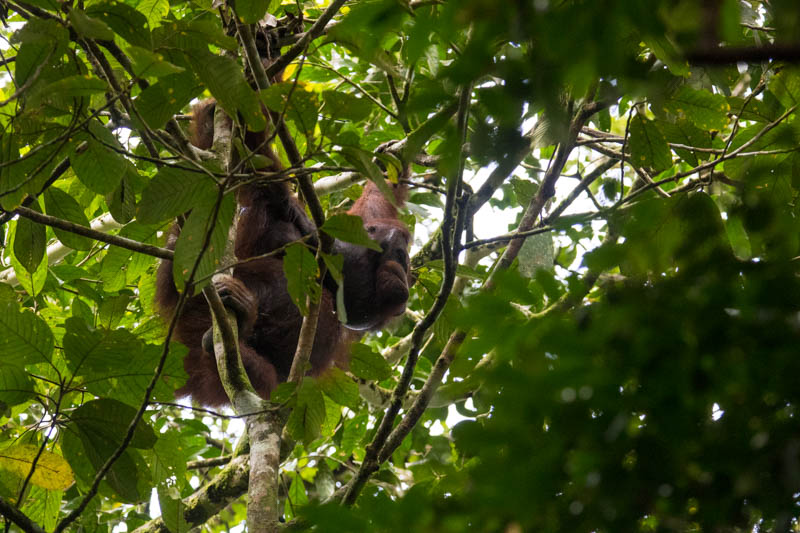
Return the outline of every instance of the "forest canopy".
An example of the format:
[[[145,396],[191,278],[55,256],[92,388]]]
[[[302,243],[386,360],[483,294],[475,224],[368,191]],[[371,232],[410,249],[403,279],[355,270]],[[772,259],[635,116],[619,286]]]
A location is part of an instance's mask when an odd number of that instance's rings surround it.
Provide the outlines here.
[[[794,0],[268,0],[2,0],[0,11],[0,510],[6,531],[47,532],[253,531],[772,532],[800,531],[800,355],[800,207],[800,5]],[[313,342],[322,278],[341,276],[342,260],[327,247],[333,240],[374,247],[360,221],[345,214],[369,182],[391,197],[392,185],[410,188],[400,216],[413,235],[406,313],[351,346],[348,361],[319,376],[294,374],[265,401],[251,395],[228,337],[237,328],[216,311],[217,358],[233,407],[211,410],[174,396],[188,377],[181,361],[188,350],[174,338],[175,317],[159,315],[154,302],[157,265],[170,259],[181,301],[203,292],[214,303],[213,278],[236,262],[230,251],[238,189],[273,182],[287,183],[302,200],[314,233],[280,248],[289,295],[305,317],[296,358]],[[191,145],[192,106],[215,98],[214,143],[207,150]],[[281,163],[278,169],[246,140],[261,131]],[[183,226],[174,248],[164,244],[176,218]]]

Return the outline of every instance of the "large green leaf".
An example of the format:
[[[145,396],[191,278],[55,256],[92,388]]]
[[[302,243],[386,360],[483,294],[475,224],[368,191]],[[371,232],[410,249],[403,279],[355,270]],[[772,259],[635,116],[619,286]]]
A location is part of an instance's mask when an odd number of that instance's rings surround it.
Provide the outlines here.
[[[203,88],[191,74],[173,74],[162,78],[156,83],[144,90],[135,101],[135,105],[145,122],[152,128],[157,129],[163,127],[170,118],[186,106]]]
[[[99,19],[90,17],[81,9],[72,8],[68,12],[70,23],[79,35],[85,38],[112,41],[114,37],[114,32],[106,23]]]
[[[20,87],[44,65],[57,63],[65,51],[69,36],[68,31],[55,20],[34,18],[23,26],[19,31],[14,34],[13,43],[20,46],[15,58],[15,83]]]
[[[125,248],[114,246],[110,246],[102,263],[99,275],[104,284],[104,290],[110,292],[121,290],[127,283],[135,283],[144,270],[153,262],[152,258]],[[134,222],[125,226],[120,232],[120,236],[147,244],[157,244],[159,226],[145,226]]]
[[[349,407],[353,409],[357,409],[359,402],[359,396],[358,385],[341,370],[334,366],[318,378],[318,383],[322,391],[331,399],[335,402],[340,405]]]
[[[152,47],[151,37],[146,17],[129,5],[120,2],[102,1],[93,4],[85,10],[87,15],[100,21],[108,26],[120,37],[133,45],[148,49]]]
[[[727,114],[731,109],[724,96],[706,91],[695,90],[687,86],[683,86],[664,103],[664,109],[680,118],[690,121],[699,128],[705,130],[721,130],[728,122]]]
[[[314,378],[306,377],[303,381],[297,393],[297,402],[289,417],[286,427],[291,437],[308,444],[320,435],[321,426],[325,419],[325,404],[323,395]]]
[[[328,218],[320,229],[334,238],[371,249],[379,252],[382,251],[380,245],[370,238],[365,228],[361,217],[345,214],[339,214]]]
[[[143,224],[152,224],[173,218],[188,211],[196,206],[209,203],[215,195],[216,186],[206,175],[170,166],[164,166],[158,172],[143,191],[137,214],[138,221]]]
[[[785,108],[800,105],[800,71],[796,68],[784,68],[773,77],[769,85],[770,90]]]
[[[67,365],[74,377],[90,391],[100,397],[114,399],[136,407],[142,402],[144,392],[151,381],[156,367],[162,355],[163,346],[143,343],[129,331],[122,329],[111,331],[89,328],[81,319],[71,318],[66,321],[66,333],[62,341]],[[170,401],[176,388],[185,382],[185,373],[181,364],[181,356],[185,351],[185,347],[171,346],[170,354],[152,396],[163,401]]]
[[[319,105],[318,99],[315,93],[306,91],[301,87],[289,81],[272,85],[265,90],[261,91],[261,97],[264,103],[269,109],[278,113],[285,112],[288,118],[292,121],[299,132],[308,136],[313,134],[318,117]]]
[[[13,250],[14,256],[25,269],[31,273],[35,272],[42,261],[44,257],[46,246],[46,231],[45,226],[25,218],[20,218],[17,223],[13,241],[14,245]],[[34,202],[30,207],[39,212],[38,202]]]
[[[323,114],[339,120],[347,120],[353,123],[357,123],[366,119],[370,114],[374,105],[371,101],[364,97],[358,98],[350,94],[339,91],[324,91],[322,95],[324,103]]]
[[[182,229],[175,247],[175,254],[173,266],[173,275],[177,288],[182,289],[185,280],[190,274],[200,252],[204,252],[195,272],[196,291],[200,289],[207,284],[212,274],[222,267],[222,261],[228,242],[228,233],[234,216],[236,205],[235,200],[231,194],[224,196],[215,217],[216,198],[194,208],[185,223]],[[210,232],[208,246],[203,250],[206,237]],[[214,225],[210,228],[211,221],[215,221]]]
[[[113,400],[101,400],[88,401],[73,412],[70,418],[70,422],[65,428],[63,452],[84,487],[91,482],[97,469],[103,466],[112,453],[120,446],[136,412],[135,408]],[[151,449],[156,441],[156,435],[148,425],[140,420],[137,425],[128,449],[126,449],[113,465],[106,478],[107,482],[122,499],[129,502],[135,502],[149,496],[149,492],[143,495],[138,488],[139,478],[147,478],[147,472],[137,467],[137,462],[141,462],[141,456],[131,448]]]
[[[388,378],[391,374],[391,367],[385,359],[371,348],[364,344],[359,343],[353,345],[351,348],[350,369],[354,375],[363,379],[379,381]]]
[[[637,114],[631,120],[628,144],[630,148],[632,163],[638,166],[648,167],[658,171],[666,170],[672,163],[671,154],[665,138],[654,122],[641,115]]]
[[[64,191],[55,187],[49,187],[45,193],[45,205],[47,214],[73,223],[85,227],[89,227],[89,222],[83,210],[75,199]],[[86,237],[81,236],[74,233],[62,230],[57,228],[52,228],[58,238],[65,246],[78,250],[89,250],[92,245],[92,241]]]
[[[133,165],[118,152],[122,147],[113,134],[97,122],[91,122],[90,127],[91,136],[86,138],[86,144],[81,144],[70,156],[70,163],[77,176],[87,188],[100,194],[108,194],[116,189],[122,177],[129,171],[128,168]]]
[[[272,14],[280,3],[280,0],[271,0],[267,1],[261,0],[238,0],[236,3],[236,13],[243,22],[249,24],[253,24],[259,22],[267,13]]]
[[[303,315],[308,315],[308,308],[306,300],[307,296],[311,297],[313,302],[318,300],[322,291],[317,280],[319,272],[318,266],[314,256],[302,243],[294,243],[287,246],[283,262],[283,269],[287,282],[287,290],[294,303]]]
[[[15,406],[26,401],[35,396],[34,389],[34,384],[31,378],[25,371],[18,367],[5,364],[1,364],[0,369],[0,411],[4,411],[6,408]],[[6,362],[4,357],[2,362]]]
[[[194,72],[230,116],[236,116],[240,113],[249,129],[253,131],[262,131],[267,126],[258,97],[245,79],[240,66],[230,58],[208,53],[198,53],[190,58]]]
[[[663,121],[657,121],[657,127],[664,135],[668,142],[701,148],[711,148],[711,137],[708,132],[700,129],[689,122],[684,120],[679,120],[674,123]],[[706,157],[702,153],[680,148],[674,148],[674,150],[681,158],[692,166],[696,166],[699,164],[698,155],[702,158]]]

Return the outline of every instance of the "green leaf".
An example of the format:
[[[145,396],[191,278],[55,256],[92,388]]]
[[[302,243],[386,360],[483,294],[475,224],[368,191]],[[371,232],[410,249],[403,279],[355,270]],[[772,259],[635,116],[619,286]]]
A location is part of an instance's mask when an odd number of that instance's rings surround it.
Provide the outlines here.
[[[19,477],[26,478],[29,472],[33,471],[29,481],[33,484],[48,490],[65,490],[71,486],[74,481],[74,477],[69,465],[63,457],[47,450],[40,451],[39,446],[27,444],[17,444],[0,450],[0,469],[4,469],[15,474]]]
[[[325,420],[322,425],[321,430],[321,436],[327,438],[331,437],[335,434],[342,416],[342,406],[330,399],[330,397],[324,394],[325,407],[326,413]]]
[[[152,224],[173,218],[188,211],[196,206],[210,203],[216,197],[216,186],[206,175],[164,165],[158,172],[143,191],[137,215],[138,221],[143,224]]]
[[[35,396],[34,389],[34,383],[27,372],[18,367],[5,364],[0,364],[0,412],[5,410],[8,407],[12,407],[26,401]],[[5,358],[1,358],[0,361],[5,362]]]
[[[296,473],[292,473],[293,478],[288,491],[284,509],[284,518],[288,521],[295,517],[297,511],[300,507],[308,504],[309,500],[305,488],[302,477]]]
[[[383,173],[378,165],[372,161],[372,156],[370,153],[355,147],[343,147],[342,154],[348,162],[352,164],[360,173],[364,175],[377,186],[386,199],[394,205],[396,201],[395,195],[385,180]]]
[[[50,84],[42,90],[43,93],[56,94],[67,97],[88,96],[105,92],[109,88],[106,82],[100,79],[88,75],[76,75],[67,77]]]
[[[688,120],[703,130],[721,130],[726,126],[729,120],[726,114],[730,111],[730,107],[724,96],[706,91],[694,90],[687,86],[683,86],[664,103],[664,110],[673,114],[680,118]]]
[[[168,19],[169,9],[169,0],[141,0],[136,5],[136,9],[147,17],[148,24],[152,28],[156,28]]]
[[[119,447],[136,413],[135,408],[113,400],[103,399],[86,402],[71,414],[69,425],[65,426],[62,449],[81,486],[87,487],[93,479],[96,472]],[[133,503],[149,496],[149,491],[145,494],[139,494],[138,483],[140,478],[146,480],[149,476],[146,468],[137,467],[137,463],[144,465],[140,454],[131,448],[151,449],[157,440],[152,429],[141,420],[137,424],[132,440],[112,466],[105,479],[122,500]]]
[[[14,256],[19,262],[28,272],[32,273],[36,271],[44,257],[46,246],[46,231],[45,226],[22,217],[17,221],[16,230],[14,235],[13,248]],[[30,207],[36,211],[40,211],[37,202],[33,202]]]
[[[290,382],[286,382],[284,383],[280,383],[272,393],[270,399],[270,401],[277,404],[281,404],[289,402],[292,398],[292,396],[295,392],[296,388],[296,383]]]
[[[373,103],[365,97],[358,98],[345,92],[331,90],[322,92],[324,104],[323,112],[328,116],[338,120],[346,120],[352,123],[357,123],[366,119],[372,111]]]
[[[128,175],[125,175],[120,181],[115,191],[106,195],[105,199],[110,213],[115,220],[121,224],[126,224],[130,222],[136,214],[136,205],[135,194],[131,187]],[[136,170],[128,167],[130,172]]]
[[[667,66],[672,74],[683,77],[689,77],[691,73],[690,65],[683,55],[666,36],[652,35],[643,40],[657,58],[664,62]]]
[[[701,130],[685,120],[679,120],[675,123],[663,121],[657,121],[657,126],[662,132],[668,142],[701,148],[711,148],[711,137],[709,132]],[[689,164],[696,167],[699,163],[698,154],[704,159],[708,156],[706,155],[689,150],[680,148],[674,148],[675,153]]]
[[[355,448],[364,438],[366,433],[368,420],[368,413],[365,411],[361,411],[354,417],[349,419],[345,419],[343,424],[344,426],[342,436],[340,451],[340,459],[344,460],[352,453]]]
[[[132,61],[134,71],[138,77],[163,77],[183,72],[184,68],[175,65],[164,60],[164,58],[161,54],[152,52],[146,49],[134,46],[127,48],[127,52]]]
[[[143,120],[152,128],[157,129],[161,128],[177,113],[182,109],[196,96],[202,91],[202,87],[192,75],[188,74],[176,74],[160,78],[158,82],[144,90],[134,102]]]
[[[746,261],[752,259],[752,250],[749,238],[744,226],[742,218],[738,216],[729,216],[725,221],[725,227],[727,235],[734,253],[739,260]]]
[[[29,518],[43,527],[45,531],[53,531],[57,524],[61,509],[61,505],[64,491],[56,490],[49,490],[35,486],[32,486],[29,494],[26,495],[25,503],[21,509]]]
[[[184,512],[186,511],[186,507],[177,491],[173,491],[164,486],[159,486],[157,491],[162,520],[170,533],[185,533],[191,530],[191,526],[184,517]]]
[[[235,213],[236,203],[233,195],[227,194],[222,200],[212,229],[208,226],[214,219],[214,211],[216,207],[216,198],[193,209],[182,229],[175,247],[175,253],[173,267],[173,276],[179,289],[183,288],[184,281],[189,276],[198,256],[202,250],[207,233],[211,230],[210,239],[195,272],[195,290],[199,290],[207,284],[212,274],[222,266],[222,261],[228,242],[228,233]]]
[[[359,404],[359,396],[358,385],[341,370],[335,367],[331,367],[318,378],[318,383],[321,390],[332,400],[338,404],[356,410]]]
[[[276,8],[280,5],[280,0],[271,0],[267,1],[261,0],[237,0],[236,5],[236,13],[242,22],[249,24],[253,24],[258,22],[268,13],[272,14]]]
[[[208,54],[208,44],[230,51],[237,50],[238,43],[236,39],[226,34],[223,26],[215,19],[195,19],[187,17],[187,19],[170,21],[158,28],[159,35],[166,40],[161,46],[177,48],[191,54],[198,54],[198,59]]]
[[[133,45],[149,49],[153,48],[147,20],[142,14],[132,7],[122,2],[107,1],[93,4],[85,11],[87,15],[100,21],[110,27],[116,35]]]
[[[11,43],[20,44],[15,60],[15,83],[19,86],[24,85],[33,74],[44,65],[51,65],[57,62],[63,54],[69,41],[69,34],[66,28],[54,20],[46,20],[34,18],[26,23],[19,31],[15,33]]]
[[[328,273],[332,276],[335,281],[341,285],[343,278],[344,256],[339,254],[325,254],[323,251],[322,256],[327,268]]]
[[[296,404],[287,423],[287,429],[293,438],[308,444],[320,435],[321,426],[325,418],[325,405],[322,393],[313,378],[305,377],[298,391]]]
[[[192,56],[191,60],[193,69],[217,101],[229,115],[235,117],[240,113],[249,129],[253,131],[263,131],[267,124],[258,97],[245,79],[241,67],[230,58],[206,53]]]
[[[800,70],[796,68],[782,68],[771,80],[769,84],[769,89],[786,109],[800,104]]]
[[[68,16],[71,24],[77,33],[84,38],[100,40],[113,41],[114,37],[114,33],[110,27],[104,22],[95,18],[89,17],[84,11],[74,8],[69,10]]]
[[[162,355],[163,346],[156,344],[145,344],[129,331],[122,329],[108,331],[101,329],[90,329],[81,319],[71,318],[66,321],[66,333],[63,339],[64,356],[68,367],[75,378],[81,378],[86,389],[100,397],[111,398],[138,407]],[[170,354],[152,396],[162,401],[170,401],[176,388],[185,383],[186,375],[182,367],[181,356],[187,349],[181,345],[173,344],[170,348]]]
[[[380,252],[382,251],[380,245],[370,238],[365,228],[361,217],[347,214],[337,214],[327,219],[320,229],[329,235],[340,240],[361,246]]]
[[[136,413],[136,408],[117,401],[108,399],[100,399],[87,402],[74,411],[70,417],[71,424],[77,425],[80,431],[91,438],[100,438],[116,445],[120,445],[127,432],[128,428]],[[139,419],[132,439],[128,445],[133,448],[150,449],[155,445],[157,438],[152,428],[143,421]]]
[[[127,309],[127,306],[131,299],[129,294],[123,293],[115,295],[110,295],[105,298],[99,307],[98,314],[99,324],[108,329],[113,329],[117,327],[121,321]]]
[[[631,162],[637,166],[648,167],[660,172],[671,166],[672,162],[670,151],[665,138],[653,121],[647,119],[640,114],[636,114],[631,120],[629,138],[629,145],[631,153]]]
[[[152,262],[152,258],[125,248],[114,246],[110,246],[102,262],[99,275],[104,284],[103,289],[107,292],[112,292],[120,290],[128,283],[134,283],[141,274]],[[144,226],[135,221],[124,227],[120,232],[120,236],[147,244],[157,244],[159,226]]]
[[[85,186],[96,193],[104,195],[110,193],[116,189],[122,177],[129,171],[128,167],[133,165],[121,155],[112,149],[122,150],[121,146],[112,133],[97,122],[90,122],[90,129],[92,136],[87,138],[86,143],[78,146],[74,153],[70,154],[70,162],[75,173]]]
[[[64,434],[62,444],[62,451],[75,475],[78,486],[85,490],[90,487],[97,472],[118,447],[116,443],[83,431],[77,424],[68,424],[64,429]],[[150,495],[139,494],[138,486],[139,478],[147,475],[146,469],[137,469],[137,460],[142,463],[140,454],[131,449],[126,449],[113,464],[106,475],[105,480],[120,500],[129,503],[139,502]]]
[[[280,113],[286,110],[287,116],[295,125],[298,131],[307,136],[311,136],[314,131],[318,116],[319,104],[316,93],[306,91],[291,82],[283,82],[272,85],[265,90],[261,91],[261,99],[270,110]]]
[[[383,357],[368,346],[364,344],[359,343],[351,346],[350,371],[356,376],[365,380],[380,381],[388,378],[391,374],[391,368],[389,364]]]
[[[293,243],[288,246],[283,261],[283,269],[287,282],[287,290],[293,302],[304,316],[308,314],[308,307],[306,301],[307,296],[311,297],[312,301],[318,301],[322,290],[317,280],[319,273],[318,265],[313,254],[302,243]]]
[[[425,144],[429,142],[432,137],[438,133],[440,133],[457,109],[457,105],[450,104],[439,111],[429,118],[409,134],[403,147],[401,157],[404,161],[409,162],[413,160],[421,151]]]
[[[90,224],[83,210],[75,199],[64,191],[55,187],[50,187],[45,192],[45,205],[47,214],[73,223],[88,228]],[[92,241],[86,237],[81,236],[74,233],[62,230],[57,228],[52,228],[57,238],[67,247],[77,250],[89,250],[92,246]]]
[[[755,98],[747,100],[739,97],[728,97],[728,101],[731,108],[734,113],[741,113],[741,118],[747,120],[752,120],[762,122],[773,122],[781,115],[783,111],[782,107],[776,98],[769,92],[765,92],[761,100]]]
[[[10,256],[10,261],[19,282],[29,295],[38,295],[42,290],[47,277],[48,269],[48,260],[46,255],[43,255],[41,260],[34,272],[28,272],[22,264],[17,259],[13,252]],[[14,241],[16,226],[19,221],[12,221],[9,226],[9,229],[14,231],[8,234],[6,246],[8,250],[14,250]]]

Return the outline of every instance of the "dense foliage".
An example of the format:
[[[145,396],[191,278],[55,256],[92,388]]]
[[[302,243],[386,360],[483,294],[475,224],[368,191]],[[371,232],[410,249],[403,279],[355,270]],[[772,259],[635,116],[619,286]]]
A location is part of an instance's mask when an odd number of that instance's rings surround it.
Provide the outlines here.
[[[286,527],[327,531],[800,531],[800,360],[799,193],[800,7],[795,0],[520,0],[364,0],[108,1],[4,0],[0,6],[0,246],[0,512],[8,531],[188,531],[192,526],[220,532],[244,522],[250,461],[240,416],[176,404],[173,392],[185,382],[182,347],[153,307],[154,276],[167,230],[177,216],[186,217],[174,255],[175,277],[188,292],[199,291],[228,260],[225,250],[239,183],[283,178],[304,188],[307,204],[326,235],[363,244],[366,234],[343,214],[367,179],[412,180],[405,220],[415,232],[412,266],[415,281],[406,315],[353,347],[350,367],[279,388],[280,474],[272,482]],[[305,314],[318,294],[317,268],[338,269],[335,257],[313,262],[314,249],[306,241],[286,248],[285,270],[293,296]],[[205,153],[188,145],[187,126],[192,103],[212,96],[235,121],[234,132]],[[242,130],[271,130],[285,170],[269,172],[241,141]]]

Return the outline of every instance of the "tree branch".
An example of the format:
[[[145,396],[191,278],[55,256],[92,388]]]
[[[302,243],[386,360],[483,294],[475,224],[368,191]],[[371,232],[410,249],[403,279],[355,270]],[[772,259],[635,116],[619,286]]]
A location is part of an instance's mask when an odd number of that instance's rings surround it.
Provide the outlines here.
[[[400,379],[392,394],[392,400],[380,423],[372,442],[366,448],[366,453],[358,472],[346,486],[342,500],[345,505],[353,505],[369,478],[379,467],[382,461],[379,455],[385,444],[408,389],[426,332],[435,323],[446,304],[455,280],[455,262],[456,256],[452,243],[455,236],[453,234],[459,225],[455,214],[457,195],[460,191],[464,168],[464,148],[472,90],[472,83],[468,83],[462,88],[458,110],[459,152],[459,164],[453,176],[448,179],[448,189],[442,226],[442,254],[445,265],[444,277],[438,294],[430,310],[421,321],[416,324],[412,333],[412,347],[410,351]],[[465,210],[463,204],[458,217],[463,221]]]
[[[20,206],[15,209],[14,213],[38,223],[57,228],[90,238],[98,241],[117,246],[147,255],[163,259],[172,260],[174,256],[173,251],[163,248],[138,242],[134,240],[119,236],[106,234],[90,228],[48,215],[40,213],[26,207]]]
[[[242,496],[247,490],[250,468],[250,455],[241,455],[236,457],[209,482],[193,494],[182,500],[184,507],[183,516],[190,527],[197,527],[203,525],[211,518],[215,516],[232,502]],[[132,533],[170,533],[160,516],[135,529]]]
[[[297,57],[306,50],[311,41],[323,34],[326,30],[326,26],[332,18],[340,9],[345,4],[347,0],[333,0],[328,7],[311,27],[300,38],[296,43],[271,65],[266,70],[267,77],[272,77],[284,69]]]
[[[45,530],[40,526],[34,522],[26,515],[14,506],[9,503],[0,496],[0,514],[1,514],[21,529],[27,533],[45,533]]]

